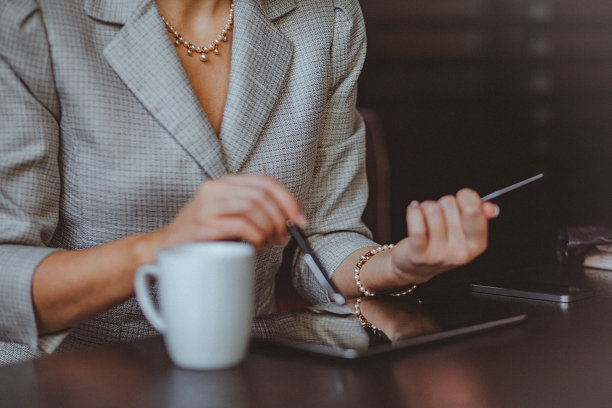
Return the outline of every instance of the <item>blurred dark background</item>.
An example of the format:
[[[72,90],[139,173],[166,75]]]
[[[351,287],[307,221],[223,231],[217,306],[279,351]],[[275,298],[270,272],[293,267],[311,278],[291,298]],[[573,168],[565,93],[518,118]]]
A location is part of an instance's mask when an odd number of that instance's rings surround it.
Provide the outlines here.
[[[501,217],[491,223],[490,249],[478,262],[482,265],[522,265],[548,257],[556,244],[557,229],[564,226],[599,225],[612,226],[612,185],[609,178],[612,170],[612,0],[462,0],[361,0],[368,31],[368,55],[360,82],[359,105],[377,111],[384,129],[390,156],[392,237],[395,242],[405,236],[404,211],[410,200],[436,199],[468,185],[483,194],[541,172],[545,172],[545,179],[496,201],[501,207]]]

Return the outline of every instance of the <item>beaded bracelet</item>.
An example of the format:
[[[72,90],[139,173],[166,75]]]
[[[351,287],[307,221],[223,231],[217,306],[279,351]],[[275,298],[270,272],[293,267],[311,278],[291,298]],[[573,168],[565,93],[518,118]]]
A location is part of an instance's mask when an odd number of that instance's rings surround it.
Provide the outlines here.
[[[364,286],[360,279],[360,273],[363,266],[367,261],[375,255],[384,251],[391,250],[394,246],[394,244],[389,244],[387,245],[380,246],[374,249],[370,250],[361,256],[354,270],[354,277],[356,284],[360,291],[364,296],[374,296],[377,294],[372,291]],[[414,284],[413,285],[405,289],[400,290],[395,292],[385,293],[391,296],[404,296],[409,294],[415,290],[418,285]]]
[[[365,329],[370,330],[373,334],[381,336],[384,334],[381,329],[380,329],[365,318],[361,311],[360,304],[362,299],[363,298],[359,297],[355,299],[355,303],[354,307],[355,311],[354,313],[359,320],[361,326]]]

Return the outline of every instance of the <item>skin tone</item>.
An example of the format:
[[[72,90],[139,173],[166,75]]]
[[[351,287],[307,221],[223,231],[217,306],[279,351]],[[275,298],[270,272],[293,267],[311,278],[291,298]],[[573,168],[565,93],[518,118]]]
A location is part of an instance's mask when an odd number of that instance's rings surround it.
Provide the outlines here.
[[[364,318],[383,332],[388,339],[393,343],[397,341],[419,335],[431,333],[438,331],[440,327],[433,317],[418,306],[407,306],[404,299],[388,297],[383,297],[361,298],[360,310]],[[356,303],[350,300],[349,305],[353,309]]]
[[[218,56],[208,52],[208,61],[204,63],[201,62],[197,53],[189,56],[183,46],[177,47],[177,54],[194,92],[214,131],[218,136],[221,126],[229,82],[231,54],[231,47],[233,30],[229,30],[228,35],[228,42],[220,42]],[[187,41],[197,46],[207,46],[215,40],[227,22],[231,0],[185,1],[173,1],[161,0],[157,2],[160,12]],[[169,33],[170,40],[174,43],[175,37]]]
[[[142,264],[154,262],[156,253],[165,246],[194,241],[223,240],[238,240],[249,242],[260,252],[268,245],[285,245],[289,240],[284,223],[288,218],[301,227],[307,222],[299,203],[286,188],[274,179],[261,175],[228,175],[204,183],[169,225],[152,232],[127,237],[91,249],[57,252],[46,257],[35,270],[32,285],[32,296],[39,332],[43,334],[65,329],[90,318],[132,297],[134,293],[133,280],[135,272]],[[361,282],[373,291],[383,291],[423,282],[444,271],[471,261],[485,250],[487,241],[487,219],[493,218],[500,209],[490,203],[482,204],[476,192],[464,188],[454,196],[446,196],[437,201],[409,204],[406,216],[408,237],[400,241],[393,250],[378,254],[365,264],[361,271]],[[177,47],[177,53],[202,108],[208,117],[214,131],[218,134],[222,121],[229,78],[231,37],[229,43],[222,43],[219,56],[211,55],[207,63],[200,62],[197,54],[188,56],[184,47]],[[157,0],[160,11],[187,40],[198,45],[209,44],[225,24],[230,4],[229,0]],[[360,257],[368,248],[360,248],[348,256],[334,272],[334,281],[345,296],[350,297],[359,295],[353,276],[353,270]]]

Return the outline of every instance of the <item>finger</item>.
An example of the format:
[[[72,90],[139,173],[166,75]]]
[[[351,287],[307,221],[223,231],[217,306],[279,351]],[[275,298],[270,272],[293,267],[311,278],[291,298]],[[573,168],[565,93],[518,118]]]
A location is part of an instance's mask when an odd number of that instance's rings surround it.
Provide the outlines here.
[[[196,239],[202,241],[225,240],[238,240],[252,244],[259,252],[265,247],[266,241],[265,236],[260,229],[250,222],[247,218],[238,216],[221,216],[209,219],[205,228],[199,228],[196,234]]]
[[[460,210],[463,228],[467,240],[471,247],[477,250],[482,250],[486,247],[487,233],[487,229],[488,225],[480,198],[476,192],[470,189],[462,189],[457,194],[457,200]]]
[[[406,218],[407,228],[407,233],[412,247],[417,251],[421,253],[427,251],[428,241],[427,228],[423,214],[419,204],[417,201],[413,201],[407,208]]]
[[[279,208],[286,219],[291,219],[297,226],[302,226],[306,223],[306,218],[297,200],[286,187],[276,180],[268,176],[255,174],[249,174],[251,175],[231,176],[229,178],[230,182],[236,185],[247,185],[264,189],[267,193],[274,201]]]
[[[288,238],[288,234],[286,224],[286,217],[267,192],[260,190],[255,190],[251,192],[255,195],[251,198],[253,201],[253,207],[261,212],[262,217],[252,220],[258,225],[266,230],[267,233],[271,234],[273,239],[278,243],[282,243]],[[253,213],[247,211],[246,215],[250,217],[255,217],[259,213],[254,211]],[[265,225],[261,223],[265,221]],[[263,217],[267,218],[264,221]]]
[[[457,238],[465,239],[464,232],[461,223],[461,216],[455,196],[447,195],[437,201],[442,209],[446,225],[447,240],[450,241]]]
[[[201,209],[201,217],[224,215],[237,215],[246,216],[264,232],[268,238],[280,244],[285,243],[287,236],[285,222],[286,218],[274,200],[266,190],[255,184],[236,181],[237,177],[226,176],[211,182],[201,194],[202,201],[206,203]],[[214,196],[214,199],[209,198]]]
[[[470,259],[470,249],[462,224],[462,220],[456,197],[448,195],[438,200],[443,210],[446,222],[447,234],[447,251],[446,262],[450,265],[461,265],[467,263]]]
[[[500,213],[500,207],[497,205],[493,203],[489,202],[486,202],[482,204],[483,208],[483,210],[487,219],[493,219],[498,217]]]
[[[431,201],[426,201],[421,204],[425,217],[429,238],[429,252],[431,257],[430,260],[431,263],[438,263],[441,259],[446,251],[447,243],[447,230],[445,218],[441,207],[437,202]]]
[[[280,243],[284,241],[287,235],[285,223],[285,217],[281,211],[265,190],[246,186],[244,187],[238,187],[241,189],[240,193],[236,196],[231,197],[231,201],[238,210],[236,214],[247,218],[263,232],[268,240]]]

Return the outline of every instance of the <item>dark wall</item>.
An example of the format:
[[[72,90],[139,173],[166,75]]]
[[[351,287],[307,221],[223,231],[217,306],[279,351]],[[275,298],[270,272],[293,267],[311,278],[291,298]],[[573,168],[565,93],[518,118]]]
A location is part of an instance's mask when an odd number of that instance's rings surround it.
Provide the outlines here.
[[[395,241],[404,236],[404,207],[412,200],[436,199],[465,186],[471,186],[483,194],[542,171],[546,174],[544,181],[501,199],[502,216],[492,224],[491,254],[509,256],[550,243],[559,225],[612,224],[612,94],[612,2],[607,0],[457,0],[362,0],[369,40],[368,56],[360,82],[359,105],[375,109],[382,119],[390,152],[393,234]]]

